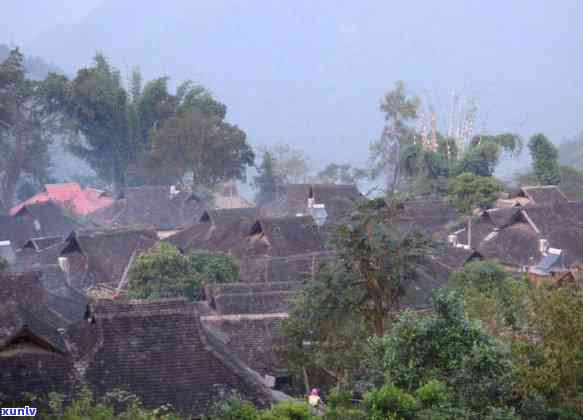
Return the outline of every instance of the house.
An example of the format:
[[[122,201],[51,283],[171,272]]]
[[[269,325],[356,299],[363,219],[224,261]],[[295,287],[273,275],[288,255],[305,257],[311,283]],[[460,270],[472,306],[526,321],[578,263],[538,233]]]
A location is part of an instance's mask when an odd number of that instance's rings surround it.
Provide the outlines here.
[[[535,205],[544,206],[551,206],[560,203],[564,203],[568,201],[567,197],[563,193],[557,186],[551,185],[546,186],[523,186],[509,198],[497,200],[496,207],[501,208],[507,208],[517,206]]]
[[[119,286],[135,256],[152,248],[156,243],[158,239],[155,231],[144,229],[120,229],[108,231],[84,231],[80,230],[72,232],[66,240],[58,256],[59,264],[63,265],[68,279],[68,284],[77,289],[85,291],[96,286],[105,285],[115,289]]]
[[[40,281],[39,272],[22,273],[0,274],[0,365],[2,369],[0,376],[0,383],[5,403],[16,401],[22,394],[34,391],[36,395],[52,392],[64,393],[70,389],[72,382],[70,377],[73,370],[73,362],[66,357],[69,352],[62,332],[67,325],[66,321],[49,309],[47,305],[47,294]]]
[[[575,279],[574,275],[567,267],[563,258],[562,250],[550,248],[542,251],[542,257],[536,264],[527,268],[527,274],[529,279],[533,284],[540,285],[560,285],[567,281],[574,281]]]
[[[218,284],[216,285],[212,284],[207,286],[205,292],[205,300],[216,314],[221,315],[246,314],[257,314],[280,313],[288,312],[291,302],[303,286],[302,282],[296,281],[290,281],[286,282],[236,283]]]
[[[80,223],[64,213],[63,209],[51,201],[22,205],[18,211],[11,216],[17,219],[30,221],[34,224],[35,232],[34,237],[59,237],[63,238],[69,235],[75,228],[80,227]]]
[[[13,215],[19,212],[23,206],[41,203],[51,202],[71,212],[72,214],[80,216],[86,216],[97,210],[108,206],[112,204],[113,200],[106,192],[92,188],[83,188],[77,183],[62,183],[60,184],[47,184],[43,187],[42,191],[11,209],[9,214]]]
[[[251,218],[252,211],[238,212],[222,210],[215,212],[211,211],[204,213],[199,222],[188,227],[165,240],[176,246],[184,252],[197,249],[230,253],[239,258],[244,258],[266,256],[279,257],[325,251],[323,237],[310,216],[298,217],[270,218]]]
[[[300,215],[313,215],[314,204],[321,206],[326,210],[327,219],[332,222],[338,221],[352,210],[356,202],[364,198],[355,185],[323,184],[285,184],[277,187],[277,198],[272,202],[261,207],[261,214],[268,217],[286,217]]]
[[[4,259],[3,260],[10,265],[11,265],[15,263],[16,259],[15,251],[10,241],[0,241],[0,259]]]
[[[443,200],[407,200],[399,204],[402,210],[400,225],[407,230],[417,229],[430,236],[433,235],[444,236],[449,226],[457,222],[461,218],[460,212]]]
[[[144,186],[140,187],[122,188],[116,201],[110,206],[94,213],[90,216],[90,221],[97,226],[104,229],[112,229],[134,227],[141,227],[156,230],[162,238],[176,232],[179,228],[192,223],[199,218],[205,207],[204,203],[191,193],[180,191],[175,186]]]
[[[459,246],[463,246],[476,251],[485,258],[499,260],[509,271],[525,271],[537,265],[544,255],[545,246],[561,250],[561,260],[568,268],[583,257],[583,203],[552,199],[548,205],[529,205],[487,210],[452,229],[451,240]],[[544,188],[545,193],[554,190]]]
[[[17,249],[24,245],[31,237],[38,236],[38,232],[35,228],[34,222],[32,220],[24,219],[17,219],[8,215],[0,215],[0,241],[9,241],[14,249]]]
[[[213,200],[215,208],[220,209],[232,209],[245,208],[254,207],[245,198],[239,195],[237,187],[235,181],[228,181],[222,185],[221,190],[213,194]]]
[[[221,339],[225,346],[238,357],[263,377],[266,382],[272,382],[274,389],[281,389],[281,385],[289,379],[284,362],[278,352],[278,348],[285,345],[285,337],[283,333],[282,324],[289,316],[285,313],[242,314],[228,315],[209,315],[201,317],[201,323],[207,330],[212,332]]]
[[[64,238],[60,236],[48,236],[44,237],[35,237],[28,240],[22,247],[22,249],[28,249],[39,252],[52,246],[58,243],[63,242]]]
[[[314,219],[310,216],[296,217],[270,218],[265,217],[256,220],[251,228],[247,237],[247,244],[252,248],[252,253],[247,253],[246,256],[260,256],[281,257],[322,252],[326,252],[324,237],[315,224]]]
[[[21,312],[21,307],[14,305],[0,313],[0,359],[1,368],[0,385],[6,400],[17,403],[23,401],[25,392],[45,399],[50,392],[58,392],[68,397],[81,386],[88,387],[98,398],[114,389],[120,389],[137,396],[148,408],[168,404],[188,418],[200,418],[208,413],[211,406],[230,392],[236,392],[245,399],[261,407],[286,398],[283,394],[269,388],[262,377],[234,354],[214,332],[202,326],[199,313],[195,305],[182,299],[170,299],[155,301],[136,301],[120,302],[99,300],[89,304],[85,320],[63,327],[49,317],[41,318],[31,316],[29,312]],[[41,305],[37,305],[37,311],[47,311]]]

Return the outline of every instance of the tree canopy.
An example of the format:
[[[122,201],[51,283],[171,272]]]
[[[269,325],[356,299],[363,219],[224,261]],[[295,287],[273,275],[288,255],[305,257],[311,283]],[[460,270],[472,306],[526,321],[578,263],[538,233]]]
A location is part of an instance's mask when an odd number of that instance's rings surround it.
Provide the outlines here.
[[[61,114],[50,99],[56,76],[49,76],[45,81],[36,81],[26,78],[23,60],[23,56],[18,49],[14,49],[10,54],[0,65],[0,211],[10,209],[19,181],[25,176],[39,183],[43,183],[49,179],[50,158],[49,147],[58,131]]]
[[[150,253],[138,256],[129,273],[129,288],[128,293],[130,297],[142,299],[155,299],[173,297],[186,297],[192,300],[199,299],[202,286],[207,283],[218,283],[233,282],[238,279],[238,267],[231,257],[225,254],[202,251],[192,252],[186,255],[181,254],[178,249],[167,243],[161,242]]]
[[[544,134],[536,134],[531,137],[529,141],[528,146],[533,162],[533,166],[534,174],[539,184],[544,185],[558,185],[561,181],[561,176],[558,157],[559,155],[558,150],[548,139]]]

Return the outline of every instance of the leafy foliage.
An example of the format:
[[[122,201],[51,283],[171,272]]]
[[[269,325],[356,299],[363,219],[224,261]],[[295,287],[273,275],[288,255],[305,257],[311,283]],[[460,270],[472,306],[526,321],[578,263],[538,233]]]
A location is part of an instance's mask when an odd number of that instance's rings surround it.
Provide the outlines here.
[[[520,369],[522,378],[521,389],[525,395],[536,393],[544,396],[556,404],[567,406],[579,402],[579,415],[583,415],[581,403],[583,392],[583,292],[577,287],[565,287],[556,289],[536,288],[530,292],[526,301],[525,310],[530,336],[537,338],[520,341],[515,345],[515,349],[521,360]]]
[[[561,176],[558,158],[559,153],[556,147],[544,135],[539,133],[531,137],[529,141],[528,146],[530,152],[533,160],[533,164],[534,174],[538,182],[543,185],[558,185],[561,181]]]
[[[296,149],[284,143],[278,143],[270,147],[263,149],[264,153],[269,152],[273,160],[275,175],[277,179],[283,183],[299,183],[306,182],[311,171],[312,164],[308,155],[301,150]]]
[[[472,173],[466,172],[456,177],[451,185],[450,192],[448,196],[448,200],[451,204],[464,213],[468,213],[472,210],[477,207],[484,209],[489,208],[497,198],[499,193],[502,191],[502,187],[498,181],[490,177],[479,176]]]
[[[255,156],[251,148],[246,141],[246,134],[236,126],[215,117],[210,117],[199,110],[193,109],[170,119],[158,130],[153,131],[152,138],[153,147],[151,169],[159,168],[165,171],[163,175],[181,179],[189,173],[192,177],[193,186],[200,185],[210,189],[221,182],[231,179],[246,180],[246,167],[253,165]]]
[[[387,193],[394,191],[400,178],[401,166],[401,149],[403,145],[407,144],[407,140],[412,138],[414,134],[413,130],[408,124],[417,118],[418,111],[420,104],[420,99],[415,96],[407,96],[404,82],[400,81],[395,83],[394,89],[385,94],[380,106],[380,111],[384,113],[385,124],[380,139],[370,145],[371,160],[373,165],[372,170],[372,176],[376,177],[382,173],[386,176],[386,187]]]
[[[354,168],[349,164],[339,164],[333,163],[328,165],[316,175],[317,180],[323,183],[336,184],[356,184],[361,180],[369,176],[366,170],[358,168]]]
[[[61,115],[53,106],[49,99],[54,77],[50,77],[43,81],[33,81],[25,77],[24,59],[19,50],[15,49],[11,51],[9,56],[0,65],[0,210],[6,210],[11,207],[18,183],[24,176],[41,183],[47,181],[50,164],[49,146],[58,132],[58,128]]]
[[[89,389],[83,388],[74,397],[72,401],[65,403],[65,397],[57,393],[50,393],[47,401],[30,396],[26,404],[34,403],[34,406],[39,407],[38,417],[47,420],[103,420],[107,419],[124,420],[178,420],[182,418],[172,412],[170,406],[163,406],[153,409],[146,409],[136,396],[120,390],[112,390],[101,398],[95,398]]]
[[[271,202],[276,198],[277,187],[282,181],[276,172],[276,163],[270,152],[266,151],[263,155],[262,163],[257,169],[258,174],[254,178],[254,186],[259,189],[256,196],[256,202],[258,206]]]
[[[359,310],[366,321],[373,323],[376,336],[385,335],[385,321],[399,309],[400,299],[403,295],[406,282],[416,279],[418,269],[434,251],[433,243],[417,230],[403,231],[399,224],[401,209],[397,202],[385,202],[381,200],[373,200],[361,204],[345,223],[339,226],[332,235],[332,244],[345,271],[353,276],[356,286],[359,291]]]
[[[338,385],[346,386],[352,383],[361,364],[361,359],[366,347],[366,339],[369,333],[369,329],[356,314],[362,292],[355,286],[356,282],[352,273],[346,271],[337,265],[322,268],[316,281],[308,283],[295,301],[288,320],[284,322],[283,330],[289,344],[281,350],[291,372],[300,377],[303,373],[303,369],[318,371],[326,371],[332,373]]]
[[[198,251],[185,255],[181,254],[178,249],[167,243],[162,242],[149,254],[139,255],[129,272],[129,288],[128,295],[133,298],[144,299],[153,299],[183,296],[193,300],[198,299],[201,287],[206,283],[219,283],[232,282],[238,280],[238,270],[237,266],[231,257],[225,254],[202,251]]]
[[[391,335],[373,340],[373,350],[369,358],[369,367],[384,376],[389,382],[411,392],[433,379],[444,382],[452,392],[452,400],[456,406],[467,407],[473,410],[483,411],[492,406],[505,406],[512,399],[512,390],[516,380],[516,370],[510,359],[510,353],[477,325],[465,318],[463,302],[458,294],[451,292],[438,294],[435,298],[433,308],[434,314],[426,317],[415,317],[410,314],[404,314],[394,326]]]

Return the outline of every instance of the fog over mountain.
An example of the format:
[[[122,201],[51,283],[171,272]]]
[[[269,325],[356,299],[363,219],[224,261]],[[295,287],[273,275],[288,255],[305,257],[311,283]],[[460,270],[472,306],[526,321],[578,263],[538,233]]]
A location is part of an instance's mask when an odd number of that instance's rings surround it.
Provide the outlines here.
[[[478,128],[491,132],[516,131],[526,136],[542,130],[557,142],[581,129],[580,111],[583,107],[581,62],[582,28],[577,24],[583,14],[583,3],[577,0],[550,2],[545,0],[491,1],[448,0],[441,2],[412,1],[406,2],[329,0],[309,1],[170,0],[163,2],[104,0],[94,9],[85,4],[86,15],[63,25],[63,10],[72,6],[79,13],[78,2],[61,0],[56,7],[53,1],[38,0],[31,15],[43,15],[42,24],[28,29],[37,35],[23,38],[25,53],[41,56],[70,72],[89,63],[96,50],[104,52],[126,75],[138,64],[147,78],[168,75],[176,82],[189,78],[204,84],[229,106],[229,119],[242,127],[255,145],[282,141],[307,150],[317,161],[363,161],[368,157],[365,145],[378,137],[383,121],[378,108],[379,98],[398,80],[405,80],[409,89],[434,104],[443,130],[452,90],[479,99]],[[9,2],[8,12],[16,16],[31,8],[24,3]],[[11,35],[4,29],[1,36]]]

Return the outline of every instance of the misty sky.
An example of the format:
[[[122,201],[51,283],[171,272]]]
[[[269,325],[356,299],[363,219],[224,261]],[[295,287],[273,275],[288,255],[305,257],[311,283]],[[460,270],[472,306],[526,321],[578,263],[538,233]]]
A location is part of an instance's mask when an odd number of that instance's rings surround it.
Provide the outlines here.
[[[170,0],[162,2],[135,0],[37,0],[33,2],[3,0],[0,18],[0,42],[19,41],[27,54],[38,55],[72,73],[89,62],[97,49],[103,52],[126,74],[138,64],[147,78],[168,75],[176,82],[189,78],[203,83],[229,106],[229,119],[245,130],[254,145],[283,141],[307,150],[318,162],[363,162],[368,156],[367,144],[378,137],[383,122],[378,107],[380,97],[400,79],[438,110],[439,121],[444,124],[451,91],[456,90],[479,99],[478,127],[489,132],[517,131],[525,137],[542,130],[557,142],[583,129],[581,114],[583,107],[582,85],[583,3],[579,0],[478,0],[407,1],[301,0],[292,1]]]

